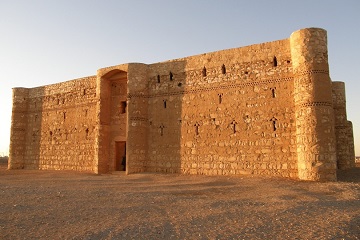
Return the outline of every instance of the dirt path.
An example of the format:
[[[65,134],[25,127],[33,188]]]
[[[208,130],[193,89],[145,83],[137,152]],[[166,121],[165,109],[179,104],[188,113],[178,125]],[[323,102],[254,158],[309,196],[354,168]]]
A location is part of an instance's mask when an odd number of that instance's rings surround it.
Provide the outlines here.
[[[15,170],[8,172],[3,164],[0,168],[0,239],[343,239],[360,239],[360,168],[339,173],[340,182],[326,183],[303,182],[276,178],[247,176],[241,177],[218,177],[153,174],[138,174],[126,176],[121,174],[96,175],[73,172]]]

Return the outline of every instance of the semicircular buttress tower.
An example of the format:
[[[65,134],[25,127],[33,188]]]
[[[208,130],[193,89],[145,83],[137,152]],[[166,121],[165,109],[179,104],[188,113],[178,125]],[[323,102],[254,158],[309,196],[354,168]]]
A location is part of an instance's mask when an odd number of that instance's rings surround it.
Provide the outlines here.
[[[351,121],[347,120],[346,108],[346,104],[345,83],[337,81],[332,83],[332,89],[333,101],[335,120],[335,125],[337,157],[337,169],[347,169],[355,167],[355,156],[353,138],[353,130]]]
[[[294,97],[295,103],[296,125],[297,156],[298,166],[298,175],[299,179],[306,180],[327,181],[336,180],[336,142],[334,124],[334,113],[332,101],[332,84],[329,75],[327,44],[327,35],[325,30],[317,28],[308,28],[299,30],[291,34],[290,40],[291,54],[294,76]]]

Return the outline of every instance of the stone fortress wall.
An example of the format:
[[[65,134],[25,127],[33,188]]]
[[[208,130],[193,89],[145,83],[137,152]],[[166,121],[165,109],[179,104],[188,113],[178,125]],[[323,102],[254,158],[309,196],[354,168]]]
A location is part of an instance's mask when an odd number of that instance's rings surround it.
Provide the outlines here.
[[[297,177],[295,131],[292,72],[289,42],[284,40],[237,49],[233,49],[192,57],[169,63],[169,66],[159,73],[156,65],[151,66],[149,89],[150,140],[149,145],[149,171],[181,172],[183,173],[216,175],[249,173],[279,175]],[[169,79],[169,70],[173,75],[173,80]],[[156,79],[160,74],[160,84]],[[169,146],[172,150],[168,151]]]
[[[294,32],[288,39],[198,55],[154,64],[131,63],[99,69],[96,76],[30,89],[14,88],[14,98],[9,168],[69,169],[102,173],[125,169],[127,173],[146,172],[160,172],[215,175],[260,174],[312,180],[336,180],[336,170],[354,167],[354,147],[351,122],[347,121],[344,83],[330,81],[327,54],[327,38],[325,29],[309,28]]]
[[[10,169],[18,168],[39,169],[68,169],[82,171],[93,171],[94,153],[94,146],[96,127],[95,123],[96,105],[97,101],[96,96],[96,76],[93,76],[61,83],[29,89],[21,88],[15,88],[13,91],[13,109],[11,135],[11,160],[8,165]]]

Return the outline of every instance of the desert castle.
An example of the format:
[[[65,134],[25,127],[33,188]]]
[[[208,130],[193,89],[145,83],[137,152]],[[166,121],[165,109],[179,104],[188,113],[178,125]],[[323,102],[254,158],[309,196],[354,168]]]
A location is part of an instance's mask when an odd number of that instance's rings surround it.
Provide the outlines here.
[[[336,170],[354,167],[355,162],[352,123],[347,120],[344,82],[331,82],[329,74],[326,31],[318,28],[309,28],[296,31],[287,39],[198,55],[154,64],[130,63],[99,69],[95,75],[55,84],[33,88],[13,88],[13,101],[9,169],[48,169],[86,171],[105,173],[123,170],[127,173],[152,172],[216,175],[260,174],[319,181],[336,180]]]

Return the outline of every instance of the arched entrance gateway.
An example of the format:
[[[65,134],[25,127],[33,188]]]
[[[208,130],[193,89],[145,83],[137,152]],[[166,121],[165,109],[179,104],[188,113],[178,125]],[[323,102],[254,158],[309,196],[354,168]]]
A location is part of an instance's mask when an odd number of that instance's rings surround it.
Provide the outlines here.
[[[99,116],[100,120],[98,146],[98,173],[103,173],[115,171],[126,171],[126,157],[127,123],[127,118],[128,114],[127,107],[127,72],[116,69],[108,72],[98,78],[100,82],[98,91],[100,99],[99,106]]]

